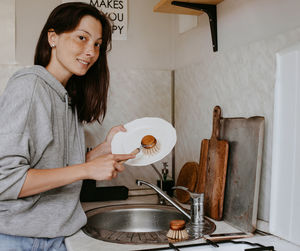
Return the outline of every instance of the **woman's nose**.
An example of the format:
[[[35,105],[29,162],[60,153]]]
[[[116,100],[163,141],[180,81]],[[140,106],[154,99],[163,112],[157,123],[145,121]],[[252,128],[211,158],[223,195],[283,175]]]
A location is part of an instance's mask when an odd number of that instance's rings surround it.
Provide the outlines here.
[[[94,45],[94,43],[91,43],[87,45],[86,50],[86,55],[90,56],[91,57],[95,56],[96,54],[96,49]]]

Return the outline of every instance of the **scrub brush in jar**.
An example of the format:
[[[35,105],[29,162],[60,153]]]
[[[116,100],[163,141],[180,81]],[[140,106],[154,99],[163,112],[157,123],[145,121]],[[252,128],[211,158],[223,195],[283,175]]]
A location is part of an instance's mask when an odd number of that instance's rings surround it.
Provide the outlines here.
[[[185,225],[185,221],[183,220],[172,220],[170,223],[170,228],[166,236],[170,239],[176,241],[180,241],[188,239],[189,236],[186,230]]]

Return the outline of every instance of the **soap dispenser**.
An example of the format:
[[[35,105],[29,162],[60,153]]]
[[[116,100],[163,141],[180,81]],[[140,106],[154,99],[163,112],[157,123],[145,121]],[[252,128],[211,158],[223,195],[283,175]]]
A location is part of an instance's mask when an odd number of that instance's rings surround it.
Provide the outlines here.
[[[163,162],[162,175],[163,178],[162,183],[162,190],[165,191],[171,198],[173,195],[173,191],[175,191],[171,188],[174,186],[174,180],[169,176],[168,175],[169,172],[168,167],[168,162]],[[157,180],[157,186],[159,186],[160,182],[161,181]]]

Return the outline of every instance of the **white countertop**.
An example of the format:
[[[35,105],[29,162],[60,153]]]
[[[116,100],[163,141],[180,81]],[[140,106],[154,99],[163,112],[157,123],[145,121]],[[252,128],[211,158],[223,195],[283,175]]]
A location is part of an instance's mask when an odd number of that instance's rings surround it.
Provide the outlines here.
[[[86,235],[81,231],[72,236],[67,238],[66,243],[68,251],[93,251],[97,250],[106,251],[114,251],[145,250],[153,248],[168,247],[167,245],[136,245],[118,244],[106,242],[94,239]],[[274,236],[258,236],[260,237],[245,238],[241,240],[248,241],[254,243],[259,243],[265,246],[274,246],[276,251],[299,251],[300,247],[279,238]],[[247,248],[255,248],[245,244],[240,244],[236,245],[227,243],[219,246],[218,251],[242,251]],[[198,250],[209,251],[216,251],[216,247],[206,246],[199,246],[193,247],[180,248],[180,250],[194,251]],[[187,242],[175,244],[176,246],[199,243],[203,243],[203,239],[191,242]]]
[[[71,236],[66,238],[65,243],[68,251],[90,251],[101,250],[117,251],[138,250],[168,247],[166,244],[162,245],[154,244],[156,245],[145,244],[139,245],[119,244],[107,242],[95,239],[87,235],[81,230]],[[244,241],[257,242],[265,246],[274,246],[276,251],[300,251],[300,247],[274,236],[253,236],[255,237],[241,239]],[[94,208],[109,205],[131,204],[138,203],[138,204],[145,203],[150,203],[155,204],[157,201],[157,195],[148,195],[146,196],[137,196],[129,197],[127,200],[117,201],[99,202],[83,203],[84,210],[88,210]],[[213,233],[224,233],[239,232],[239,231],[223,221],[218,221],[220,222],[213,221],[216,225],[216,231]],[[246,248],[251,248],[251,246],[247,245],[222,244],[218,249],[221,251],[226,250],[230,251],[239,250],[243,250]],[[180,248],[180,250],[212,250],[212,251],[217,249],[214,247],[206,246],[198,246],[196,247]],[[198,239],[198,240],[176,243],[176,246],[200,243],[205,243],[204,239]]]

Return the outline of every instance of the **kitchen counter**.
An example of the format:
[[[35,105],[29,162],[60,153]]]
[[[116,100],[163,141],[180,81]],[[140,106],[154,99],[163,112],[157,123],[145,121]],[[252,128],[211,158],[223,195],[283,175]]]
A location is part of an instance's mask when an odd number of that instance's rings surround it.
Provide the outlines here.
[[[143,250],[155,248],[160,248],[167,247],[167,244],[161,245],[156,244],[152,245],[147,244],[139,245],[119,244],[107,242],[95,239],[87,235],[81,230],[71,236],[67,237],[65,241],[68,251],[82,251],[107,250],[112,251]],[[130,191],[128,200],[116,201],[99,202],[81,203],[85,211],[102,206],[126,204],[144,204],[149,203],[153,204],[157,203],[157,195],[152,193],[153,191],[145,189],[142,196],[140,195],[138,190],[136,193]],[[251,238],[243,239],[252,242],[258,242],[265,246],[271,245],[274,246],[277,251],[300,251],[300,247],[294,245],[288,242],[274,236],[255,236]],[[214,233],[223,233],[240,232],[238,230],[223,221],[218,221],[220,222],[213,221],[216,225],[216,230]],[[246,248],[251,248],[251,246],[243,245],[224,244],[217,250],[243,250]],[[198,247],[180,248],[180,250],[215,250],[215,247],[205,246]],[[204,239],[198,239],[198,240],[176,243],[177,246],[192,244],[205,243]]]

